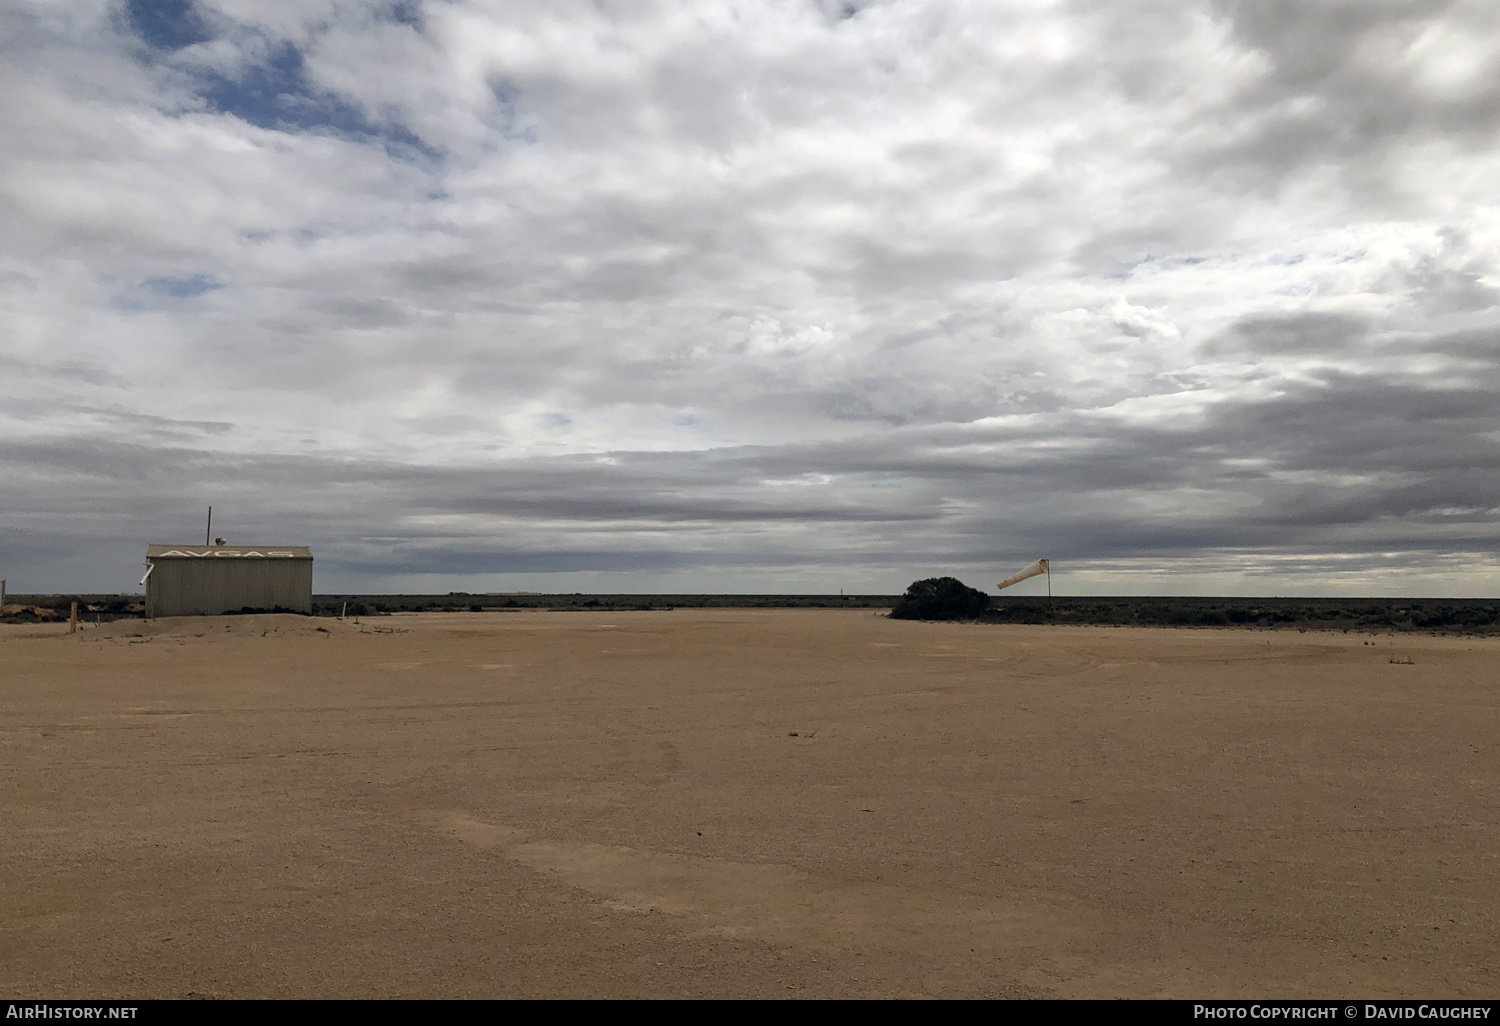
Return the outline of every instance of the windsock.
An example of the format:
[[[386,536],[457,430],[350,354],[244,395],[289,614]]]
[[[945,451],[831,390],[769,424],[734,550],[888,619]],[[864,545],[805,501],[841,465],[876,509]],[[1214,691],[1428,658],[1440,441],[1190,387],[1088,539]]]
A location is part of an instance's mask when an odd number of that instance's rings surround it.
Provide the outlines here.
[[[997,585],[997,589],[1003,589],[1032,577],[1049,573],[1049,563],[1047,559],[1038,559],[1020,571],[1005,579]]]

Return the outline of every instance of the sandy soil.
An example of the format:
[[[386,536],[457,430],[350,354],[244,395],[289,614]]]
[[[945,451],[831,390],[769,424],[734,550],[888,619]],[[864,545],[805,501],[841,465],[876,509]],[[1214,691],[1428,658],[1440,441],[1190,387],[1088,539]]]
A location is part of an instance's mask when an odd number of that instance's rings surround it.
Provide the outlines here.
[[[1500,989],[1500,789],[1500,641],[1294,633],[940,625],[892,621],[866,611],[681,611],[672,612],[425,614],[346,623],[273,616],[115,623],[67,636],[65,626],[0,627],[0,990],[18,996],[844,996],[1493,997]]]

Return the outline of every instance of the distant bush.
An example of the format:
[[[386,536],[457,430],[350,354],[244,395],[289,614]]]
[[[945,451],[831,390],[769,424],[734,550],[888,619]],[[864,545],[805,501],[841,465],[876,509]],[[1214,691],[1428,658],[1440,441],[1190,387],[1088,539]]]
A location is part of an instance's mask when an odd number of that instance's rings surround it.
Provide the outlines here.
[[[1011,600],[1002,602],[990,608],[985,614],[985,620],[1003,623],[1040,624],[1049,622],[1048,608],[1032,602]]]
[[[983,592],[969,587],[954,577],[922,579],[911,584],[890,613],[891,618],[926,620],[955,620],[977,618],[989,608],[991,598]]]

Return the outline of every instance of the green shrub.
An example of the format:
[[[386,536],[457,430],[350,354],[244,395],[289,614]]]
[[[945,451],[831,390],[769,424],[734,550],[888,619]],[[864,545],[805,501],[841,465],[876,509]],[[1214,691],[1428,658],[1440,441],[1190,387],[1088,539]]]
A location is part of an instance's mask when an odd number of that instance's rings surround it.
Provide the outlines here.
[[[990,606],[990,597],[983,592],[969,587],[953,577],[922,579],[911,584],[892,610],[890,617],[899,619],[942,620],[974,619],[983,614]]]

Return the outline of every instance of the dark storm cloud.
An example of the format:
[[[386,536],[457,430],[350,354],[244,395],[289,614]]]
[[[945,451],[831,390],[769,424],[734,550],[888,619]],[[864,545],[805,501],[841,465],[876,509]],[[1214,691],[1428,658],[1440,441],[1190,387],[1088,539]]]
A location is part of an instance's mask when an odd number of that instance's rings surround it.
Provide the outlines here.
[[[1262,315],[1246,318],[1233,325],[1223,337],[1208,342],[1206,349],[1215,354],[1246,352],[1254,354],[1284,354],[1341,352],[1366,339],[1371,328],[1367,319],[1343,314],[1315,312]]]
[[[333,573],[486,573],[659,571],[701,566],[747,569],[796,565],[820,558],[796,544],[799,531],[823,530],[823,557],[875,567],[921,561],[988,565],[1037,551],[1061,552],[1073,566],[1120,558],[1167,558],[1187,552],[1341,554],[1354,565],[1379,565],[1393,549],[1410,554],[1487,549],[1500,541],[1500,372],[1493,363],[1464,386],[1331,374],[1290,386],[1276,396],[1223,402],[1166,426],[1075,413],[984,424],[927,427],[836,442],[731,448],[697,453],[632,453],[500,461],[492,465],[445,468],[315,457],[228,456],[200,449],[131,445],[103,439],[4,444],[0,466],[26,486],[7,495],[4,512],[32,532],[48,512],[85,499],[116,512],[112,534],[158,539],[168,522],[191,522],[187,496],[211,496],[239,522],[241,537],[291,533],[319,547],[321,568]],[[52,526],[93,548],[98,516]]]
[[[1216,0],[1210,5],[1231,27],[1235,39],[1267,62],[1269,71],[1238,93],[1233,102],[1241,127],[1227,142],[1201,153],[1220,173],[1282,175],[1314,163],[1339,168],[1348,181],[1364,190],[1379,183],[1382,163],[1396,147],[1432,137],[1478,150],[1491,145],[1500,126],[1500,84],[1490,64],[1448,90],[1421,89],[1406,58],[1427,29],[1449,26],[1453,35],[1435,43],[1434,65],[1453,60],[1442,48],[1464,36],[1491,37],[1495,24],[1483,5],[1424,0],[1329,0],[1311,3],[1290,0]]]

